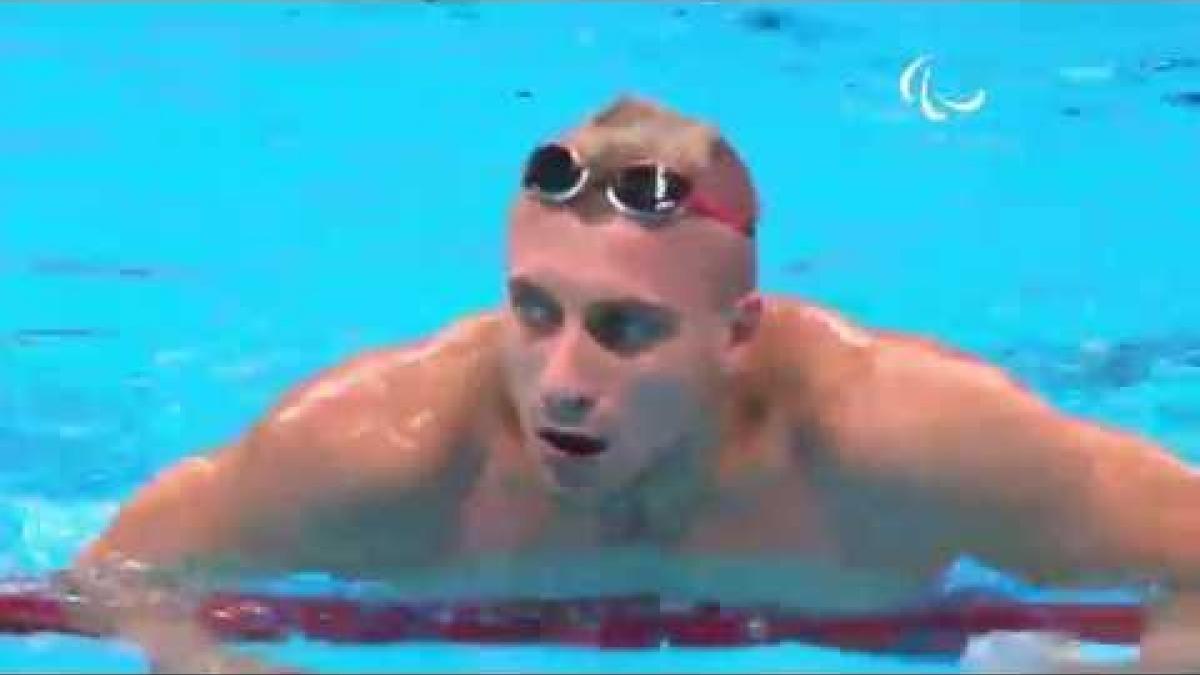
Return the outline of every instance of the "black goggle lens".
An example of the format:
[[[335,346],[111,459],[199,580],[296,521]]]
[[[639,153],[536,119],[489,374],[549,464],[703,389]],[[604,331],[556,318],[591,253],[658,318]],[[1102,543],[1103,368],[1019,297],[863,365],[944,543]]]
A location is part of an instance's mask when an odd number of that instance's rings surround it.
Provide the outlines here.
[[[557,197],[568,195],[577,189],[584,175],[584,168],[579,165],[570,151],[562,146],[548,145],[535,150],[528,161],[522,184],[526,189],[534,189],[548,196]]]
[[[686,199],[691,189],[691,181],[686,177],[659,164],[639,164],[623,168],[615,173],[608,187],[609,198],[620,208],[633,215],[652,219],[664,217],[674,212]],[[570,149],[555,143],[537,148],[529,158],[522,181],[523,187],[537,192],[553,201],[564,201],[573,197],[581,188],[588,172],[578,161]]]
[[[668,215],[675,211],[684,201],[691,189],[690,181],[685,177],[660,165],[651,164],[628,167],[618,173],[611,185],[612,196],[624,208],[637,214],[660,217]]]

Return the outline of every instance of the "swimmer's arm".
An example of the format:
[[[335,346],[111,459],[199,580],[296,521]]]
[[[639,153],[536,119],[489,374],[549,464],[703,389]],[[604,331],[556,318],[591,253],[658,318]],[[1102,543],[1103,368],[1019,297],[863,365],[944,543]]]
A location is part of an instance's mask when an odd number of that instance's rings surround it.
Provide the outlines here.
[[[142,644],[152,655],[177,666],[193,664],[200,654],[222,659],[212,639],[197,625],[170,608],[179,588],[169,580],[195,576],[212,581],[221,574],[318,569],[338,571],[339,564],[389,564],[355,553],[355,526],[385,516],[389,525],[409,535],[404,541],[412,550],[422,551],[421,533],[437,532],[439,522],[430,511],[447,502],[434,498],[467,434],[478,392],[487,390],[495,323],[486,316],[457,324],[417,350],[388,350],[355,358],[290,391],[273,410],[244,437],[209,457],[188,460],[170,468],[135,495],[100,538],[88,546],[62,580],[86,601],[76,617],[84,630],[117,631]],[[113,567],[131,559],[156,571],[156,576],[113,574]],[[332,538],[342,545],[322,545]]]
[[[362,522],[385,517],[390,525],[409,536],[403,541],[415,551],[425,546],[420,534],[435,531],[439,522],[429,510],[445,500],[430,499],[467,430],[463,413],[474,409],[463,396],[486,388],[481,379],[481,362],[476,356],[484,322],[462,323],[419,352],[386,352],[355,359],[289,392],[269,415],[240,440],[209,457],[190,459],[170,468],[137,493],[98,540],[90,544],[63,578],[68,588],[86,600],[76,618],[81,628],[122,634],[143,645],[152,657],[174,666],[194,665],[200,656],[224,659],[204,630],[172,607],[180,592],[173,580],[214,579],[214,575],[313,569],[338,570],[338,564],[384,564],[356,553],[354,528]],[[139,573],[129,575],[114,569],[131,560],[156,572],[154,579]],[[343,545],[322,545],[332,537]]]
[[[1147,582],[1164,584],[1167,595],[1142,646],[1145,664],[1190,661],[1185,667],[1200,666],[1200,643],[1194,630],[1200,622],[1200,475],[1169,452],[1142,437],[1062,413],[997,371],[981,364],[918,358],[893,367],[903,375],[887,381],[886,410],[873,434],[889,475],[937,509],[926,517],[953,548],[1045,585],[1081,587]]]
[[[111,526],[79,556],[72,569],[60,577],[67,591],[82,598],[72,618],[85,631],[117,635],[142,647],[156,669],[179,673],[214,668],[227,672],[278,671],[228,652],[195,618],[191,604],[197,595],[229,578],[313,568],[321,564],[321,536],[307,528],[312,521],[333,519],[352,524],[352,517],[339,515],[338,502],[348,505],[355,499],[371,499],[370,494],[351,495],[346,489],[350,477],[333,469],[313,470],[327,457],[321,437],[315,428],[306,444],[301,439],[307,434],[286,432],[270,420],[249,437],[208,457],[189,459],[170,468],[137,493],[119,513]]]
[[[134,494],[132,499],[123,506],[108,529],[86,547],[74,563],[76,568],[105,566],[110,559],[127,558],[152,567],[174,566],[194,556],[206,556],[237,547],[236,538],[232,535],[241,505],[248,501],[245,495],[238,495],[229,468],[234,455],[241,451],[240,444],[222,449],[209,456],[189,457],[166,469]]]
[[[1160,590],[1151,600],[1148,628],[1142,637],[1140,659],[1132,668],[1133,672],[1200,669],[1200,475],[1163,448],[1135,435],[1045,410],[1023,421],[1011,432],[1019,443],[1024,433],[1031,448],[1040,448],[1044,466],[1060,473],[1059,485],[1068,491],[1059,495],[1052,491],[1045,497],[1047,509],[1044,519],[1026,525],[1031,537],[1014,536],[1012,541],[997,540],[991,547],[994,557],[1017,572],[1025,571],[1036,580],[1042,574],[1046,582],[1080,586],[1148,582]],[[1093,672],[1118,672],[1081,663],[1063,665],[1076,672],[1081,664]],[[1018,452],[1011,443],[997,446],[996,451]],[[1079,478],[1071,480],[1066,472],[1078,472]],[[1011,512],[1020,512],[1023,506],[1014,503]]]
[[[245,500],[234,499],[226,471],[230,457],[240,449],[232,446],[210,457],[191,458],[169,468],[139,492],[119,514],[110,528],[86,549],[58,580],[65,590],[82,601],[73,605],[72,619],[83,631],[120,636],[142,646],[155,672],[260,672],[274,670],[254,661],[225,652],[214,637],[194,620],[190,598],[155,572],[170,570],[193,558],[205,559],[222,552],[236,553],[238,546],[235,535],[238,505]]]

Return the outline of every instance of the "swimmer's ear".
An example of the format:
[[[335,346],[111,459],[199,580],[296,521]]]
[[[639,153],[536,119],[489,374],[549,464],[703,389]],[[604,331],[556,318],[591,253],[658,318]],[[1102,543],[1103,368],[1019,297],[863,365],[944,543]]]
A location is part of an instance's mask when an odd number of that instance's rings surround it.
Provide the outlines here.
[[[740,346],[750,341],[756,333],[761,322],[763,304],[761,296],[757,293],[748,293],[737,301],[733,309],[733,314],[731,318],[731,346]]]

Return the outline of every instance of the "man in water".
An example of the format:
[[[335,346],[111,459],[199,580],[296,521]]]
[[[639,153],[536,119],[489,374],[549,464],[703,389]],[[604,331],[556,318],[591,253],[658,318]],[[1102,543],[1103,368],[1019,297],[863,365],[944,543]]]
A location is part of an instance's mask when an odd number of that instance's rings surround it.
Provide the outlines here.
[[[91,618],[142,642],[163,667],[206,667],[210,642],[197,627],[165,617],[157,583],[115,583],[102,571],[125,559],[158,570],[245,575],[320,570],[351,579],[383,579],[408,596],[461,597],[646,593],[749,603],[769,600],[815,611],[885,609],[920,600],[950,561],[967,554],[1041,584],[1075,586],[1153,581],[1172,599],[1162,615],[1189,616],[1184,598],[1200,580],[1200,481],[1190,467],[1143,439],[1059,413],[996,368],[923,339],[860,327],[827,309],[794,299],[761,295],[756,286],[756,194],[748,171],[716,129],[644,100],[625,98],[530,155],[510,216],[506,304],[458,322],[420,345],[361,354],[298,386],[241,437],[211,454],[171,467],[133,498],[106,533],[82,554],[71,576],[84,596],[119,609]],[[1156,636],[1181,635],[1174,620],[1149,637],[1145,657],[1155,655]]]

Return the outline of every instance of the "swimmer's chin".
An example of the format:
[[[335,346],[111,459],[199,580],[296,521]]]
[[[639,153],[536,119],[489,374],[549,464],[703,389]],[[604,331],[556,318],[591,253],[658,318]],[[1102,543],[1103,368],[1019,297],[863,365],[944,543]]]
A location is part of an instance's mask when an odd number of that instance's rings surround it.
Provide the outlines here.
[[[586,503],[595,501],[612,492],[613,488],[605,482],[596,461],[570,457],[565,457],[553,450],[539,448],[537,460],[544,485],[550,493],[566,502]]]
[[[551,454],[543,454],[541,461],[542,472],[551,491],[557,494],[582,496],[605,491],[597,467],[593,466],[591,462],[580,462],[573,458],[565,458]]]

